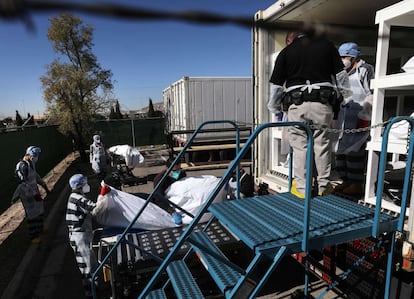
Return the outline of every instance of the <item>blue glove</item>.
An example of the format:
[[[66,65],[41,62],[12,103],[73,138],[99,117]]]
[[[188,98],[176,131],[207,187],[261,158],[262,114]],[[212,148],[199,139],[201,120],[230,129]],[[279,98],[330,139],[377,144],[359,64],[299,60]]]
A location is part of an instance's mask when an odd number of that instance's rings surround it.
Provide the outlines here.
[[[283,112],[279,111],[275,113],[275,122],[282,122],[283,118]]]
[[[182,214],[178,213],[174,213],[172,216],[174,223],[178,225],[182,225],[182,218],[183,218]]]

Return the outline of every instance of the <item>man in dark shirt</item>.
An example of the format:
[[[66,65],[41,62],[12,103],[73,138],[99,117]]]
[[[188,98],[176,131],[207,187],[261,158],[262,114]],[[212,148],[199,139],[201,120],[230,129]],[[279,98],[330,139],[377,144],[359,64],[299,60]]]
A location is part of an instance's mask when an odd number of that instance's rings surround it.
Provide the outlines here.
[[[281,112],[283,88],[290,97],[291,103],[288,109],[288,121],[303,122],[313,125],[314,150],[318,189],[320,195],[332,192],[332,187],[329,180],[331,165],[331,153],[330,132],[325,128],[330,128],[333,118],[332,98],[335,94],[334,88],[335,84],[335,76],[342,94],[346,93],[349,88],[340,88],[345,84],[350,85],[342,61],[334,44],[324,38],[297,32],[291,32],[286,40],[288,45],[280,52],[276,60],[270,80],[271,84],[271,95],[268,105],[269,110],[277,115]],[[305,131],[298,127],[289,127],[289,142],[293,150],[294,177],[296,182],[291,192],[301,198],[305,198],[307,136]]]

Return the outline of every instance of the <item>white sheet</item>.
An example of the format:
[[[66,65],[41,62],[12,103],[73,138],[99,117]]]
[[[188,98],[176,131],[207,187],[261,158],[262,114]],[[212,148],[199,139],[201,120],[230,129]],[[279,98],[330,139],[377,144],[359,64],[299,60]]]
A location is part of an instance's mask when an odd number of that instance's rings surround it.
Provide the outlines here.
[[[203,175],[201,176],[197,176],[185,177],[173,183],[166,191],[166,197],[172,202],[194,215],[195,215],[208,198],[213,189],[221,179],[211,175]],[[220,202],[226,200],[226,186],[224,186],[217,195],[213,202]],[[192,221],[192,217],[183,214],[183,223],[187,224]],[[210,215],[206,214],[201,218],[201,222],[207,221]]]
[[[139,166],[143,164],[144,162],[144,158],[141,153],[137,149],[132,147],[128,145],[117,145],[109,148],[108,151],[113,153],[117,155],[123,156],[125,159],[126,166],[130,168],[134,168]]]
[[[96,215],[96,219],[101,225],[109,227],[127,227],[141,208],[145,201],[144,199],[111,187],[111,191],[106,195],[98,197],[98,201],[102,201],[103,206]],[[155,204],[149,203],[132,228],[147,230],[154,230],[171,227],[175,227],[177,226],[174,222],[170,214]]]
[[[392,139],[407,140],[408,136],[408,131],[410,126],[408,122],[404,120],[402,121],[400,121],[393,124],[390,130],[389,137],[392,141]],[[414,113],[413,113],[409,116],[413,118],[414,117]]]

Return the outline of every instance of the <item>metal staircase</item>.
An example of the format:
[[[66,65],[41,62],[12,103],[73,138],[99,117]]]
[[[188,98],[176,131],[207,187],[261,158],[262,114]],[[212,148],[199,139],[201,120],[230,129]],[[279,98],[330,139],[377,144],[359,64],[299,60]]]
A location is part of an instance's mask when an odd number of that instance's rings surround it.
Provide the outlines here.
[[[306,254],[312,249],[320,249],[324,247],[370,236],[377,238],[384,234],[391,234],[393,241],[396,232],[403,229],[409,186],[411,182],[411,167],[406,168],[400,217],[381,213],[381,205],[388,139],[388,134],[393,123],[406,119],[413,127],[414,119],[407,117],[394,117],[385,128],[380,161],[376,205],[375,210],[333,195],[311,197],[311,178],[306,179],[306,199],[300,199],[289,193],[267,195],[212,204],[214,198],[230,178],[243,156],[263,129],[280,126],[300,126],[308,133],[308,149],[313,149],[313,140],[311,130],[306,124],[294,122],[280,123],[269,123],[258,126],[231,164],[203,207],[199,211],[159,267],[138,298],[167,298],[172,291],[176,298],[206,298],[193,275],[188,262],[191,255],[195,254],[201,262],[225,298],[255,298],[285,255],[302,252]],[[214,244],[204,231],[192,232],[198,222],[206,211],[213,215],[210,221],[218,220],[253,252],[252,257],[245,269],[231,262]],[[388,258],[384,298],[389,298],[394,240]],[[174,258],[184,242],[191,243],[191,248],[183,258],[179,259]],[[412,165],[414,134],[410,135],[407,165]],[[308,287],[310,278],[309,265],[305,263],[305,281],[304,296],[308,297]],[[311,173],[313,166],[313,150],[307,150],[307,173]],[[168,280],[159,287],[160,276],[167,274]],[[261,266],[267,261],[265,269]]]

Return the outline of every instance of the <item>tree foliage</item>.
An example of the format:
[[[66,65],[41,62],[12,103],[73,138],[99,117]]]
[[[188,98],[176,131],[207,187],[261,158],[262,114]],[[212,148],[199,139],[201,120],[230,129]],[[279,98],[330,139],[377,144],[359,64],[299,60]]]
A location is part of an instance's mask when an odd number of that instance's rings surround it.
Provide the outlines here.
[[[162,111],[156,110],[155,111],[154,106],[151,98],[149,98],[149,103],[147,116],[148,118],[157,117],[163,117],[163,115]]]
[[[97,114],[109,110],[113,86],[111,70],[103,70],[92,51],[93,45],[93,28],[90,24],[84,25],[81,19],[70,14],[64,13],[50,19],[50,26],[48,32],[48,40],[52,43],[53,49],[58,56],[46,68],[46,74],[40,78],[44,92],[44,98],[46,102],[46,111],[51,120],[59,124],[59,130],[64,134],[71,136],[74,140],[75,145],[80,152],[82,158],[86,159],[85,150],[87,146],[86,140],[88,140],[93,132],[93,124]]]
[[[120,105],[118,100],[116,100],[115,104],[111,106],[110,110],[109,119],[121,119],[123,118],[122,114],[120,110]]]
[[[31,126],[35,125],[34,116],[32,116],[29,112],[25,121],[25,125],[27,126]]]
[[[16,114],[15,119],[16,119],[15,121],[15,125],[20,127],[21,126],[23,125],[23,120],[21,116],[18,111],[19,110],[16,110]]]
[[[147,116],[150,117],[154,117],[155,111],[153,105],[152,99],[150,97],[149,100],[148,112]]]

